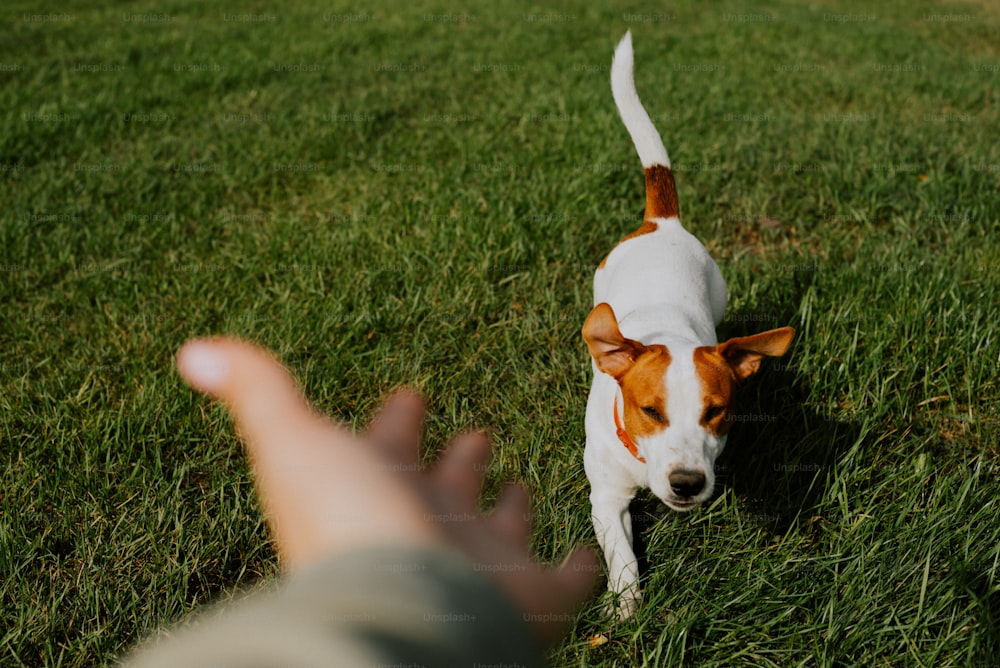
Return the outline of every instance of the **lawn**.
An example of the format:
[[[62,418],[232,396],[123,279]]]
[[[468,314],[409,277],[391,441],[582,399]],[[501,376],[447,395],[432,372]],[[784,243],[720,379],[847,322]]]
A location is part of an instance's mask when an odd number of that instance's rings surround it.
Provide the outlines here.
[[[298,1],[275,8],[226,2],[66,3],[56,10],[14,0],[0,22],[0,666],[88,666],[111,661],[141,638],[278,571],[240,444],[224,412],[190,390],[174,373],[172,354],[189,337],[223,332],[258,342],[280,354],[319,409],[361,427],[394,386],[416,386],[429,397],[428,441],[436,448],[468,425],[489,426],[497,448],[488,497],[507,479],[526,481],[535,497],[534,548],[553,561],[577,543],[594,544],[582,458],[590,362],[579,332],[590,306],[593,269],[619,238],[639,225],[643,202],[641,166],[612,101],[608,81],[611,52],[627,28],[634,33],[637,87],[674,160],[682,219],[716,257],[731,291],[723,338],[791,324],[798,332],[792,348],[744,388],[713,502],[684,516],[661,512],[648,495],[633,506],[643,548],[645,602],[635,618],[620,625],[601,617],[599,596],[585,607],[552,658],[555,666],[987,666],[1000,664],[1000,147],[1000,12],[991,2],[794,2],[551,3],[545,6],[507,1],[459,11],[435,2],[350,4]]]

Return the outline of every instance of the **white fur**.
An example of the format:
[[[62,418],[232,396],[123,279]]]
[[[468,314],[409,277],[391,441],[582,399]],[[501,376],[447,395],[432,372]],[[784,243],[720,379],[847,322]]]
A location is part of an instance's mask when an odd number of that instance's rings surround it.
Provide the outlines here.
[[[616,48],[611,69],[611,81],[613,96],[622,119],[631,136],[644,167],[658,164],[670,167],[669,158],[660,136],[639,99],[634,83],[633,72],[633,53],[630,30],[628,31]]]

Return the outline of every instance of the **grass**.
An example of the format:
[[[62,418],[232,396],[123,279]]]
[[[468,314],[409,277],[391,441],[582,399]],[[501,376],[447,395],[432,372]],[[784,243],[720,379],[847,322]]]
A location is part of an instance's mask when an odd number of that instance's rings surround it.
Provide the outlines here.
[[[715,254],[731,289],[724,338],[790,323],[799,332],[789,355],[771,365],[741,394],[740,423],[719,463],[720,491],[709,505],[684,516],[657,514],[648,496],[633,508],[643,547],[645,602],[635,620],[612,625],[594,599],[553,654],[554,665],[986,666],[1000,663],[1000,455],[999,320],[998,95],[1000,14],[988,3],[914,1],[874,11],[852,2],[773,2],[758,11],[737,2],[676,2],[658,14],[633,3],[498,4],[456,16],[443,5],[421,1],[404,10],[302,1],[275,11],[176,0],[158,3],[70,3],[56,12],[15,1],[0,24],[0,305],[0,665],[86,666],[110,661],[137,640],[204,603],[276,574],[276,564],[240,447],[223,412],[186,389],[172,369],[172,354],[187,337],[223,332],[257,341],[281,354],[320,409],[360,426],[397,384],[416,386],[430,397],[429,443],[438,446],[463,426],[490,425],[498,448],[490,489],[513,477],[531,484],[536,501],[535,548],[555,560],[573,544],[593,542],[582,463],[584,402],[590,366],[578,331],[590,307],[592,270],[615,241],[638,224],[643,198],[638,160],[614,109],[607,81],[612,47],[628,27],[634,31],[638,88],[675,161],[683,220]]]

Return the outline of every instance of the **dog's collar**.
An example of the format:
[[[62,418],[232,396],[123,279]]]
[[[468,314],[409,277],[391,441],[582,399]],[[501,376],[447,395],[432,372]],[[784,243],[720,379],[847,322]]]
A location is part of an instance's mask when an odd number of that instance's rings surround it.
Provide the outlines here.
[[[619,415],[617,398],[616,396],[613,405],[613,413],[617,436],[626,449],[639,461],[645,463],[646,460],[638,454],[638,448],[625,429]]]

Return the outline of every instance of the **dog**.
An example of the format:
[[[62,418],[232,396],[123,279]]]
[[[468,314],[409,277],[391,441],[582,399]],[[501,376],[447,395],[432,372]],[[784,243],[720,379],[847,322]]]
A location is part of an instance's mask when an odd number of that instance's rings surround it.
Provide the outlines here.
[[[764,356],[782,356],[791,344],[795,330],[785,327],[718,343],[715,328],[724,317],[728,293],[724,277],[704,246],[681,225],[671,164],[663,142],[638,97],[633,78],[633,52],[630,30],[616,47],[611,70],[613,98],[641,160],[645,175],[646,198],[644,219],[637,230],[625,236],[597,267],[594,278],[594,306],[581,331],[592,358],[594,376],[586,411],[585,469],[591,488],[592,521],[608,567],[608,587],[618,601],[609,608],[622,620],[632,615],[640,602],[637,561],[633,549],[629,503],[639,489],[650,489],[668,508],[686,513],[712,496],[715,481],[714,462],[724,447],[732,420],[733,394],[739,384],[757,371]]]

